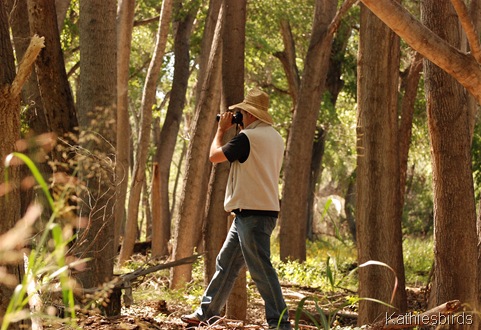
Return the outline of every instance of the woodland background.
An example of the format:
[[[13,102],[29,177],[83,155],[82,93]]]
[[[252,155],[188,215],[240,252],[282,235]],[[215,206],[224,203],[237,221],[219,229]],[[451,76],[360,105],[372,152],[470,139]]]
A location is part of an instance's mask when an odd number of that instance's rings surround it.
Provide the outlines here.
[[[309,244],[329,235],[356,245],[357,266],[374,260],[390,267],[371,265],[359,268],[357,296],[391,303],[391,307],[364,299],[358,300],[358,324],[368,324],[390,311],[406,312],[407,302],[403,238],[417,235],[433,241],[433,277],[429,305],[433,307],[457,298],[468,312],[479,310],[479,218],[475,209],[479,199],[480,168],[478,111],[481,98],[480,0],[396,0],[241,1],[121,0],[7,0],[0,2],[0,136],[0,153],[6,164],[0,168],[0,202],[2,243],[0,253],[2,281],[0,299],[4,326],[22,326],[18,319],[37,320],[26,311],[39,287],[58,284],[66,314],[74,320],[79,297],[113,289],[114,268],[130,263],[137,242],[148,241],[152,260],[167,262],[202,253],[205,282],[213,275],[215,258],[226,234],[228,217],[222,206],[228,164],[212,166],[206,156],[216,125],[215,114],[242,100],[246,89],[256,86],[269,93],[275,126],[286,140],[286,152],[281,181],[281,209],[277,238],[280,262],[306,262]],[[246,274],[242,274],[225,314],[243,320],[247,311]],[[192,281],[192,263],[171,268],[168,286],[173,291]],[[111,299],[104,312],[116,313]],[[26,251],[26,268],[20,266]]]

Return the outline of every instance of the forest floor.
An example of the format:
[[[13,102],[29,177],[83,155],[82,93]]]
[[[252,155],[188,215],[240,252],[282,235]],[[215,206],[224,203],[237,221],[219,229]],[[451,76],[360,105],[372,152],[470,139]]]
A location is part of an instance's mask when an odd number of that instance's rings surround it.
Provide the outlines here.
[[[151,301],[137,301],[129,307],[123,307],[120,315],[116,317],[106,317],[97,313],[91,312],[79,315],[78,325],[84,330],[123,329],[131,330],[144,329],[160,329],[165,330],[186,329],[185,324],[180,320],[181,315],[191,313],[194,307],[184,303],[168,302],[163,300]],[[355,308],[351,307],[342,308],[352,292],[341,293],[337,292],[332,294],[324,293],[308,288],[303,288],[288,286],[283,286],[283,292],[287,303],[291,311],[291,323],[295,316],[296,310],[300,301],[307,296],[315,298],[306,300],[302,310],[307,312],[321,324],[318,307],[323,310],[338,311],[333,322],[333,326],[337,325],[342,329],[354,329],[357,321],[357,314]],[[248,300],[247,323],[234,320],[222,319],[212,325],[195,328],[198,329],[265,329],[263,301],[256,295]],[[408,291],[408,311],[426,311],[426,302],[424,289],[411,287]],[[303,312],[297,329],[317,329],[315,323]],[[329,306],[320,304],[321,300],[330,302]],[[337,308],[335,302],[339,302]]]

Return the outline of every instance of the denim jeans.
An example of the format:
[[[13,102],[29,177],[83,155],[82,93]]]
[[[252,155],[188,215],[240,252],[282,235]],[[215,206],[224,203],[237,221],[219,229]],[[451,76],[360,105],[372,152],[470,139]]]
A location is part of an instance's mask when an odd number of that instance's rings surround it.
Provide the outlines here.
[[[288,313],[276,272],[270,261],[270,238],[276,223],[276,218],[263,216],[244,216],[237,215],[234,220],[223,245],[216,259],[216,270],[202,298],[201,304],[196,313],[200,319],[206,320],[219,315],[221,310],[224,306],[234,284],[237,276],[245,264],[265,303],[266,319],[270,327],[276,328],[281,318],[279,329],[292,329],[288,320]]]

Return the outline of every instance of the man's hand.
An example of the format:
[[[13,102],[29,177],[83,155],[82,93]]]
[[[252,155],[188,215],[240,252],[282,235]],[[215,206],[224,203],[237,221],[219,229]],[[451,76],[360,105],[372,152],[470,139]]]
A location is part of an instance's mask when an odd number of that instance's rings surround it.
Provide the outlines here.
[[[218,130],[220,129],[224,131],[224,132],[228,130],[230,128],[234,126],[234,124],[232,124],[233,114],[231,111],[226,111],[228,112],[225,112],[220,115],[220,119],[218,125]]]
[[[232,124],[233,112],[225,112],[220,115],[220,117],[216,134],[211,145],[210,150],[209,158],[212,163],[218,163],[222,162],[227,161],[227,159],[222,150],[222,145],[224,133],[229,129],[235,125]]]

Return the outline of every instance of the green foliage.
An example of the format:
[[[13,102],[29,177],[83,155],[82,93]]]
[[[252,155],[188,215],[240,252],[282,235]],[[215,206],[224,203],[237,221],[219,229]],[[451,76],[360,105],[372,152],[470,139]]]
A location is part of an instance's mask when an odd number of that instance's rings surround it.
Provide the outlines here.
[[[429,274],[433,266],[434,258],[434,245],[432,237],[411,236],[407,236],[403,241],[404,262],[406,279],[406,283],[413,286],[426,285],[428,281]]]

